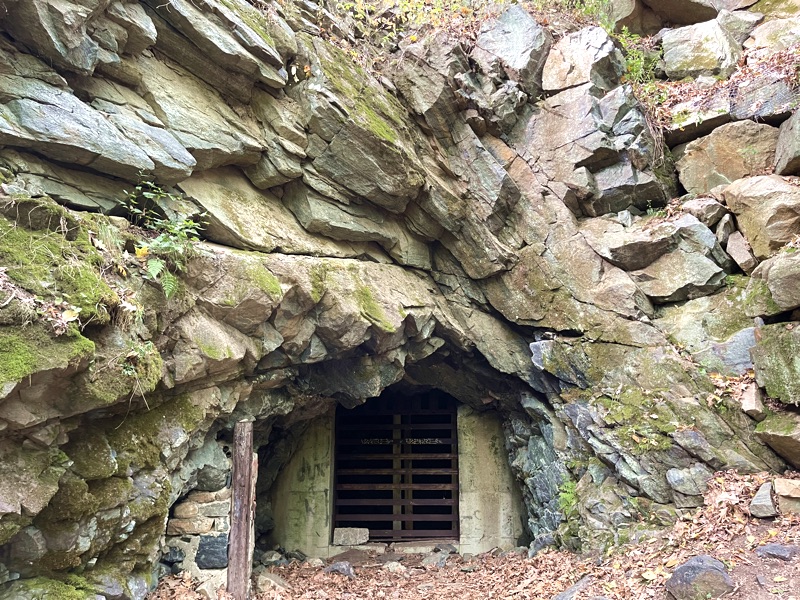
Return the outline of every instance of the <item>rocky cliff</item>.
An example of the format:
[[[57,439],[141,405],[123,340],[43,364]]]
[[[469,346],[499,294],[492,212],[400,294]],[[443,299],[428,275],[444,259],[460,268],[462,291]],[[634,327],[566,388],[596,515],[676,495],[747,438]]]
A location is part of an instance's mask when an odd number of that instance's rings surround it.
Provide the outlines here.
[[[65,597],[143,598],[155,579],[169,508],[192,491],[222,487],[232,423],[253,417],[264,464],[258,486],[267,490],[308,421],[338,403],[353,407],[389,388],[438,389],[479,410],[496,409],[503,415],[509,461],[525,498],[532,545],[618,539],[672,521],[677,511],[700,504],[705,483],[715,469],[759,471],[800,467],[800,316],[800,221],[797,2],[620,1],[611,3],[617,28],[657,34],[664,55],[656,72],[665,79],[692,78],[684,103],[673,106],[662,136],[636,97],[619,43],[599,26],[546,27],[518,4],[497,11],[469,41],[437,31],[398,37],[380,72],[357,66],[353,23],[308,0],[276,3],[239,0],[2,0],[0,9],[0,581],[9,581],[0,598],[38,598],[49,590]],[[558,504],[566,484],[575,502]],[[202,242],[190,242],[200,222]]]

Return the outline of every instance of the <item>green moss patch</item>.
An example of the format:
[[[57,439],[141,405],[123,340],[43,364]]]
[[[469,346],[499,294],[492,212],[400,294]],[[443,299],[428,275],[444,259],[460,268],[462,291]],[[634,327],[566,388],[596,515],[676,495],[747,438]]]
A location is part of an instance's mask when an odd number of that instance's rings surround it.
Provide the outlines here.
[[[393,325],[387,318],[381,306],[376,302],[374,297],[370,288],[364,285],[359,285],[356,289],[355,294],[360,310],[361,314],[374,325],[385,332],[392,333],[397,329]]]
[[[19,580],[12,583],[8,589],[9,598],[18,598],[28,600],[93,600],[97,597],[95,592],[91,592],[84,589],[80,589],[66,583],[42,577],[38,577],[31,579]]]
[[[117,453],[117,474],[124,475],[130,469],[153,468],[160,465],[162,439],[169,429],[181,429],[188,434],[193,433],[204,419],[205,413],[203,409],[194,405],[189,396],[181,396],[165,402],[157,407],[145,412],[128,415],[118,427],[107,432],[109,444]]]
[[[597,404],[605,409],[604,419],[608,425],[614,425],[619,440],[635,454],[639,454],[650,451],[666,450],[673,444],[669,435],[676,430],[675,415],[666,405],[637,389],[629,388],[616,397],[602,396],[596,400]]]
[[[247,279],[258,287],[262,291],[268,294],[272,299],[280,299],[282,295],[282,290],[279,279],[260,263],[252,265],[249,261],[245,266],[245,272]]]
[[[94,343],[76,332],[53,338],[45,330],[42,324],[25,327],[8,327],[0,328],[0,354],[3,358],[0,362],[0,383],[20,380],[38,371],[59,368],[64,368],[92,355],[95,349]]]
[[[70,234],[45,228],[41,229],[30,229],[0,215],[0,263],[7,267],[6,273],[11,280],[30,293],[47,301],[65,301],[80,309],[81,322],[93,321],[102,325],[110,321],[108,306],[116,306],[119,300],[115,293],[101,277],[96,267],[102,263],[102,258],[89,241],[88,233],[84,228],[70,229]]]

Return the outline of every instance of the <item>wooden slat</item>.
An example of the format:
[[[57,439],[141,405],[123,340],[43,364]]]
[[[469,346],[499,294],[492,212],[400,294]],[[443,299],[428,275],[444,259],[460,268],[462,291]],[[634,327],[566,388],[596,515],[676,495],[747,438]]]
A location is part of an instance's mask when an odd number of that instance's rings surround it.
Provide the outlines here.
[[[354,499],[341,498],[337,500],[337,506],[420,506],[451,506],[456,504],[456,500],[451,498],[449,499],[397,499],[393,498],[367,499],[360,498]]]
[[[389,453],[383,454],[372,453],[339,455],[337,458],[341,461],[360,460],[390,460],[397,459],[430,460],[440,460],[457,458],[457,453],[420,453],[416,454],[404,452],[405,453],[393,454]]]
[[[362,469],[338,469],[338,475],[392,475],[396,473],[396,470],[387,468],[366,468]],[[415,468],[413,472],[416,475],[440,475],[457,474],[459,470],[452,468]]]
[[[378,424],[372,424],[368,423],[358,424],[349,423],[347,424],[342,424],[338,426],[339,431],[346,432],[359,432],[371,430],[380,430],[391,431],[394,429],[398,429],[402,431],[415,430],[433,430],[437,429],[444,430],[453,430],[453,423],[440,423],[398,424],[394,425],[390,423]]]
[[[458,483],[417,484],[413,483],[407,484],[403,483],[399,484],[391,483],[365,483],[360,484],[336,484],[336,490],[346,491],[347,490],[361,490],[365,491],[378,490],[459,490]]]
[[[418,522],[425,522],[436,521],[444,523],[453,521],[452,515],[432,514],[395,514],[388,513],[383,515],[361,514],[337,514],[335,519],[339,522]]]
[[[408,447],[442,445],[451,445],[455,442],[455,438],[426,438],[422,436],[411,439],[429,439],[434,441],[423,443],[405,443],[403,439],[393,440],[388,436],[377,438],[369,437],[364,439],[382,439],[386,442],[377,443],[363,444],[361,439],[351,439],[337,440],[337,446],[384,446],[399,445]]]

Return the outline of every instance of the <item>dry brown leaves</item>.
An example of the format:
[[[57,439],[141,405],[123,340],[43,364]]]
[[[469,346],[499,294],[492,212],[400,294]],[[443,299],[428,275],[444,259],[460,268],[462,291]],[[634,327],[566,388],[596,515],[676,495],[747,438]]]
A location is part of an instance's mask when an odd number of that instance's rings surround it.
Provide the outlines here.
[[[739,89],[747,87],[754,81],[767,75],[787,82],[790,87],[797,88],[800,84],[800,43],[796,43],[783,50],[767,55],[758,55],[746,52],[738,68],[729,79],[717,81],[713,86],[702,87],[693,81],[683,82],[657,81],[655,85],[657,90],[656,94],[661,100],[653,111],[653,116],[657,124],[662,127],[670,126],[673,121],[673,111],[677,106],[685,103],[688,99],[692,99],[692,111],[701,112],[709,107],[720,94],[735,97]]]
[[[354,567],[358,576],[353,580],[296,562],[273,570],[289,584],[289,590],[267,592],[254,600],[361,600],[366,599],[417,600],[434,598],[444,600],[500,599],[519,600],[548,599],[570,587],[587,575],[591,577],[590,584],[577,594],[576,600],[584,600],[600,594],[612,600],[662,600],[666,598],[664,584],[675,568],[693,556],[709,554],[722,561],[735,572],[750,571],[737,590],[735,598],[749,599],[765,597],[755,582],[755,573],[767,574],[778,582],[787,566],[766,564],[753,553],[755,548],[769,542],[800,545],[800,515],[761,520],[751,518],[748,511],[749,502],[763,482],[774,476],[766,473],[742,475],[730,471],[716,473],[709,482],[704,506],[686,513],[673,527],[641,543],[615,548],[604,557],[583,557],[564,551],[544,551],[531,559],[514,553],[499,555],[487,553],[467,562],[454,554],[443,569],[420,567],[420,556],[410,556],[402,562],[408,566],[405,572],[389,573],[378,561]],[[199,600],[188,578],[172,577],[163,581],[150,600]],[[785,473],[783,477],[800,479],[800,473]]]

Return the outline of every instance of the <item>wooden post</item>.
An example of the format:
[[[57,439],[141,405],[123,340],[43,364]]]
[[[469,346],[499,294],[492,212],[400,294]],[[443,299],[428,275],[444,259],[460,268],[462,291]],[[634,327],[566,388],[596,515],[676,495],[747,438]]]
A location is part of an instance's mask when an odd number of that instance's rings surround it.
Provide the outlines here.
[[[248,600],[254,545],[254,528],[255,486],[257,474],[257,456],[253,452],[253,421],[239,421],[234,426],[231,520],[229,537],[228,556],[227,590],[235,600]]]

